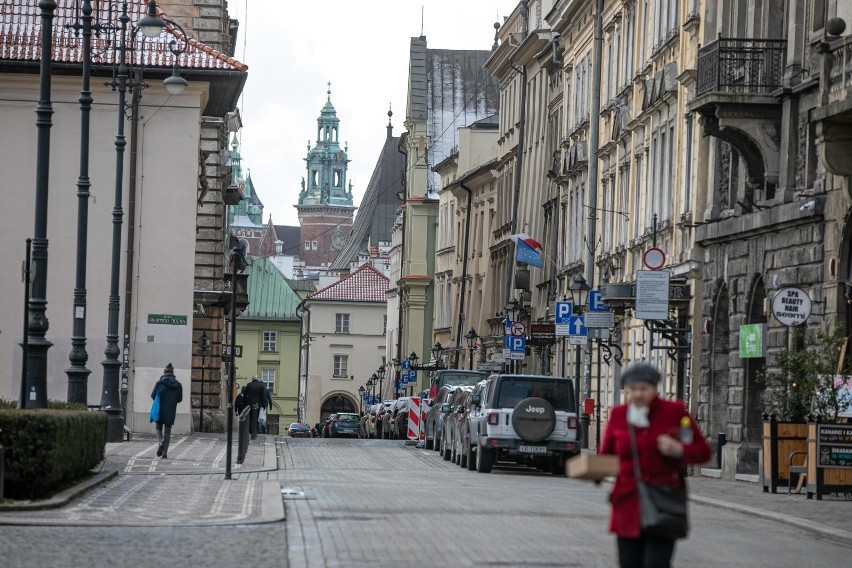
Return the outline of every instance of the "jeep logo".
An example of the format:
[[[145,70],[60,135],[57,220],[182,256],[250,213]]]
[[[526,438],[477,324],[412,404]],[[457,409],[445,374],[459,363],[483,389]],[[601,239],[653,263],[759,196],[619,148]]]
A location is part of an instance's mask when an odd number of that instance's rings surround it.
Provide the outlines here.
[[[525,412],[532,413],[540,414],[544,414],[545,412],[545,408],[541,407],[536,407],[529,405],[525,410]]]

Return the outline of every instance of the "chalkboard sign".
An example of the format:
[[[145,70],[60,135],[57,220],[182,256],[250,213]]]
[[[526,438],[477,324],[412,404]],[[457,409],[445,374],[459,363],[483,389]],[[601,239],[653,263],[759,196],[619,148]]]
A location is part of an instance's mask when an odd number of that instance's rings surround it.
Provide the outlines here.
[[[852,468],[852,425],[822,424],[817,426],[818,467],[829,468]]]

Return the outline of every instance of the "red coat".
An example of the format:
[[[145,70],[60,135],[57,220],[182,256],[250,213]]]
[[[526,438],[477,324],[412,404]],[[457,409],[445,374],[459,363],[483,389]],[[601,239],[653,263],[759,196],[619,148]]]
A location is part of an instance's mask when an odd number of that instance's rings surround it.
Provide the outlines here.
[[[690,415],[694,437],[692,444],[684,445],[683,458],[677,460],[663,456],[657,448],[657,438],[664,433],[679,439],[680,418],[689,415],[682,403],[655,398],[651,403],[648,417],[650,426],[646,428],[635,428],[642,478],[650,483],[668,484],[674,487],[684,487],[683,467],[688,464],[704,463],[710,459],[711,449]],[[612,508],[610,531],[621,537],[635,538],[640,536],[640,522],[639,501],[635,477],[627,418],[627,404],[613,407],[606,429],[605,435],[599,453],[620,456],[620,470],[610,497]]]

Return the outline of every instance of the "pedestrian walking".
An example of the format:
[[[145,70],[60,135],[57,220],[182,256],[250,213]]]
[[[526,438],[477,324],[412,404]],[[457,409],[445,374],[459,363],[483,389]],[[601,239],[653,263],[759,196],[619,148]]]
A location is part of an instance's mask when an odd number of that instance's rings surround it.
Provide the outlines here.
[[[265,393],[264,402],[261,406],[258,421],[258,431],[263,434],[268,434],[267,425],[267,419],[268,413],[272,408],[272,397],[271,390],[264,385],[265,389]]]
[[[245,394],[245,387],[243,387],[240,392],[237,396],[234,403],[235,411],[236,414],[239,415],[241,414],[243,410],[247,405]]]
[[[258,423],[261,406],[266,407],[266,388],[264,384],[258,380],[257,376],[254,376],[250,382],[244,387],[244,391],[247,403],[251,410],[249,418],[250,436],[252,440],[256,439],[258,431]]]
[[[620,458],[619,472],[610,498],[612,511],[610,529],[616,536],[620,568],[670,568],[676,540],[685,537],[688,531],[686,500],[685,465],[704,463],[710,459],[711,450],[697,425],[681,402],[660,400],[657,389],[662,376],[653,366],[640,362],[625,369],[621,378],[628,392],[628,404],[613,407],[599,453],[615,455]]]
[[[171,429],[175,421],[177,405],[182,401],[182,384],[175,378],[173,365],[169,362],[164,369],[164,373],[156,384],[151,394],[151,398],[155,401],[154,406],[158,408],[156,417],[152,411],[152,420],[156,422],[157,439],[159,444],[157,456],[166,459],[170,440]]]

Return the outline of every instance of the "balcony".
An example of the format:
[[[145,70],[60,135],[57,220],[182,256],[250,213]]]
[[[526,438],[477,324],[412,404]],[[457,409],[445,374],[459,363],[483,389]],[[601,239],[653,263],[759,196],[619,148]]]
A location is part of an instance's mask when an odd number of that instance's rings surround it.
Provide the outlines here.
[[[852,35],[836,37],[843,33],[845,26],[836,27],[838,23],[830,21],[829,37],[820,47],[820,104],[813,112],[812,117],[817,124],[818,151],[827,170],[836,175],[852,175],[852,162],[849,158],[852,153],[852,79]]]
[[[697,97],[711,92],[750,95],[769,95],[781,88],[786,54],[786,40],[746,39],[719,38],[699,49],[698,57],[698,78],[696,90]]]
[[[747,183],[753,189],[777,184],[779,179],[782,105],[778,96],[783,85],[783,75],[786,62],[786,41],[776,39],[726,38],[720,37],[699,49],[697,67],[696,95],[688,107],[701,115],[704,134],[716,137],[731,144],[745,161],[748,176]]]

